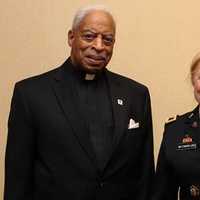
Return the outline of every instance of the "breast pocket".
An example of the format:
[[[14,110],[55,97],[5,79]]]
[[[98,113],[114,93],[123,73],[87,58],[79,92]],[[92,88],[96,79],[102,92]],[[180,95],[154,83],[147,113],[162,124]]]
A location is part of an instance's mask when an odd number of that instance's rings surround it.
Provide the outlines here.
[[[128,146],[132,148],[135,147],[133,148],[138,148],[140,147],[142,143],[145,139],[144,129],[140,127],[139,128],[131,129],[127,129],[125,135],[125,141],[127,145]]]
[[[140,136],[143,135],[143,131],[144,132],[142,128],[138,127],[140,128],[136,128],[128,129],[126,130],[126,134],[129,138],[129,136],[131,137],[134,136],[132,137],[136,136]]]

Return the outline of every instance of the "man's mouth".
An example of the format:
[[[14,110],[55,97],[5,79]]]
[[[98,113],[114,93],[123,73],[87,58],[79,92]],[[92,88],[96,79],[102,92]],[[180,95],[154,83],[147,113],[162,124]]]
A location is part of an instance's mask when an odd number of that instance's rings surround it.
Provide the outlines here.
[[[106,61],[104,60],[106,60],[104,56],[88,55],[90,56],[86,56],[87,61],[89,64],[98,65],[104,62]]]

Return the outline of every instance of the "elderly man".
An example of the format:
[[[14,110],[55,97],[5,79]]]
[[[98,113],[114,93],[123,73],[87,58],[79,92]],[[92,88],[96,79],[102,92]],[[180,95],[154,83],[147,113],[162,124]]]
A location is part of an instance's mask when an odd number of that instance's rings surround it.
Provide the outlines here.
[[[6,153],[5,191],[4,200],[118,200],[127,199],[144,200],[148,199],[151,184],[154,173],[152,127],[150,100],[148,89],[144,86],[132,80],[108,71],[106,67],[111,58],[115,41],[115,22],[110,12],[101,7],[95,6],[80,9],[75,16],[72,28],[68,34],[68,43],[71,48],[71,55],[62,66],[49,72],[19,82],[15,85],[8,125],[8,139]]]

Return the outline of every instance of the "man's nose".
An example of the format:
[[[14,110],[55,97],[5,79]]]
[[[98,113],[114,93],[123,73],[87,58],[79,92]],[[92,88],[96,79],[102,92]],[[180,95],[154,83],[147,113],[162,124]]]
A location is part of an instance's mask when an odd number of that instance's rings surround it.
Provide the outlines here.
[[[98,51],[102,51],[104,47],[103,40],[101,36],[99,36],[94,40],[93,47]]]

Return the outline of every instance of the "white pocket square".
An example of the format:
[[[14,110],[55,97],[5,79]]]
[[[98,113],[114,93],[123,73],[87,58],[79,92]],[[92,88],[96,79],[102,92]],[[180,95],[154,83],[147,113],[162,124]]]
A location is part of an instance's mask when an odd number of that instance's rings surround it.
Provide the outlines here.
[[[139,122],[135,122],[132,118],[129,120],[128,129],[132,129],[139,128]]]

